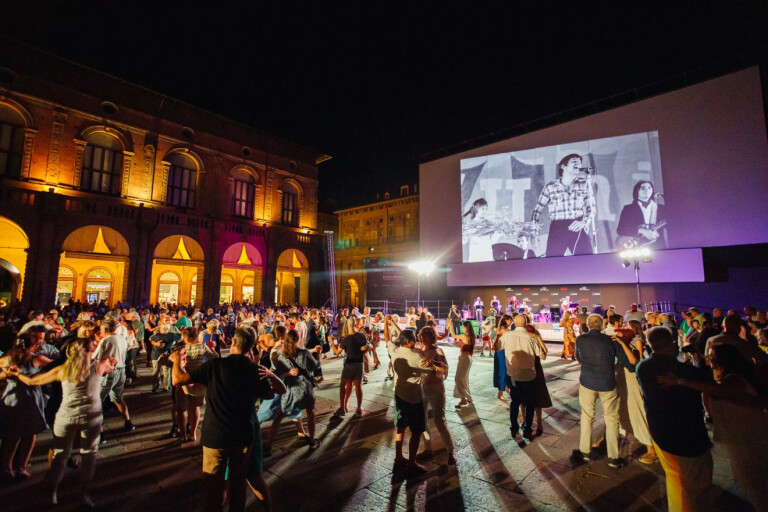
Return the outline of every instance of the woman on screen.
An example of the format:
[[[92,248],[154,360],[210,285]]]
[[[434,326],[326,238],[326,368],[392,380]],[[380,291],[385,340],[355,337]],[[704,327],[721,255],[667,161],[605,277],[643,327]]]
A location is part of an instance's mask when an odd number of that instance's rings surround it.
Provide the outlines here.
[[[471,206],[467,212],[463,214],[462,219],[463,242],[469,244],[468,251],[467,262],[493,261],[492,242],[490,233],[484,234],[488,229],[483,229],[484,221],[487,215],[488,207],[487,200],[480,198],[473,202]]]

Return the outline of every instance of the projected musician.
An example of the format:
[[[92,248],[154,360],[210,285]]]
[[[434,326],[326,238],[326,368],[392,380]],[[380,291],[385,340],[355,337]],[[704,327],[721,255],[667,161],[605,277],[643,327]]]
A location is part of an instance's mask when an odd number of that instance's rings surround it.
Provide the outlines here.
[[[532,222],[539,223],[543,208],[547,206],[550,220],[549,233],[547,238],[546,257],[580,254],[592,254],[593,250],[588,231],[595,214],[595,199],[591,181],[581,167],[582,159],[579,154],[568,154],[557,165],[559,178],[550,182],[543,188],[531,217]]]
[[[616,241],[617,250],[645,247],[656,249],[662,249],[667,247],[666,234],[666,219],[664,205],[658,204],[656,200],[655,188],[651,182],[643,180],[636,183],[633,189],[633,202],[624,206],[621,212],[617,228],[618,237]]]

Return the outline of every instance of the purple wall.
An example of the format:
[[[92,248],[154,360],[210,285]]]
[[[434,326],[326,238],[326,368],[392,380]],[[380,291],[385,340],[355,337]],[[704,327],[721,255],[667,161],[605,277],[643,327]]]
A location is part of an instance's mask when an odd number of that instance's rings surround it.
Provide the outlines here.
[[[572,284],[635,283],[636,277],[633,267],[623,268],[618,254],[597,254],[597,255],[486,262],[449,265],[448,286],[464,286],[521,285]],[[701,249],[679,249],[654,252],[652,263],[642,263],[640,269],[640,279],[642,283],[704,281],[704,269]]]
[[[460,159],[465,158],[647,131],[658,130],[667,216],[677,218],[669,232],[670,248],[684,249],[744,244],[768,243],[768,203],[765,198],[768,187],[768,151],[759,70],[750,68],[742,71],[622,107],[423,164],[420,168],[420,237],[421,257],[435,260],[438,265],[450,265],[449,285],[459,286],[524,283],[535,284],[608,283],[633,282],[632,270],[619,267],[617,256],[608,254],[580,257],[461,264]],[[700,250],[696,253],[668,251],[670,258],[658,254],[655,262],[643,267],[641,277],[644,282],[704,281]],[[749,218],[750,229],[745,229],[745,215]]]

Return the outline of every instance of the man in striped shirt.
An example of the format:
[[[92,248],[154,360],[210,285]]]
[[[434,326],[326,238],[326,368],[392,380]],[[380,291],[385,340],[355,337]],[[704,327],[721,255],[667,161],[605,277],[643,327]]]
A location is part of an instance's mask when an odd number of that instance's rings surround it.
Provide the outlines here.
[[[561,256],[577,254],[592,254],[592,249],[587,228],[595,214],[595,200],[591,182],[586,175],[581,173],[582,158],[577,154],[569,154],[563,158],[557,166],[559,178],[548,183],[542,191],[530,219],[538,224],[544,207],[548,208],[550,224],[546,250],[546,256]]]

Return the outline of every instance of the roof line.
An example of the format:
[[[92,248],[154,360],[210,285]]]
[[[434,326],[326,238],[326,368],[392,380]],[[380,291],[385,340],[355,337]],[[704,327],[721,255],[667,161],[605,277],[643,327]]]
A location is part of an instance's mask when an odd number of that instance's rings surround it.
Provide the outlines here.
[[[623,106],[699,83],[760,64],[760,58],[766,58],[765,54],[758,53],[753,55],[741,55],[707,64],[652,82],[618,93],[530,120],[517,123],[510,127],[498,130],[421,154],[417,159],[421,164],[504,140],[561,124]]]

